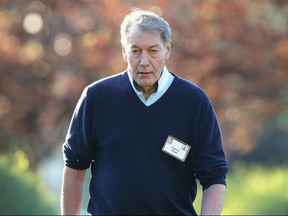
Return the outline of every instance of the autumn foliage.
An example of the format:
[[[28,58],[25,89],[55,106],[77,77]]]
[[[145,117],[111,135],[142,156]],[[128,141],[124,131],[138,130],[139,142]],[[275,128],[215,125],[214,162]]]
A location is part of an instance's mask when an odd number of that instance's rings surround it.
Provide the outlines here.
[[[210,0],[168,0],[148,1],[116,0],[102,1],[82,0],[76,1],[64,0],[34,1],[0,0],[0,152],[4,153],[18,148],[25,151],[34,166],[40,160],[54,151],[58,151],[64,139],[74,107],[84,87],[96,80],[125,70],[126,66],[122,59],[119,30],[119,26],[124,16],[134,7],[139,7],[156,12],[167,20],[172,28],[173,51],[168,63],[168,68],[177,74],[196,83],[208,93],[216,110],[222,129],[225,148],[229,158],[242,157],[261,145],[263,132],[274,131],[270,136],[271,141],[278,133],[287,138],[288,130],[288,123],[282,119],[288,118],[287,108],[288,98],[288,2],[280,0],[269,1],[263,0],[224,1]],[[268,146],[274,147],[276,142],[270,142]],[[278,122],[271,127],[271,120]]]

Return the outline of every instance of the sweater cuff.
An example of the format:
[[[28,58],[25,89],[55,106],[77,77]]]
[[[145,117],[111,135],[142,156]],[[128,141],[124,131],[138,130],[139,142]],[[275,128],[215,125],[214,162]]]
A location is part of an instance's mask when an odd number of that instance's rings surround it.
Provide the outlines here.
[[[71,168],[80,170],[84,170],[89,168],[92,161],[88,159],[87,158],[80,155],[78,155],[72,152],[71,151],[69,148],[65,148],[64,146],[63,151],[63,153],[64,165]]]
[[[204,185],[202,185],[203,189],[203,191],[210,187],[212,185],[217,184],[221,184],[226,186],[226,180],[225,176],[221,177],[220,177],[212,180],[208,182]]]

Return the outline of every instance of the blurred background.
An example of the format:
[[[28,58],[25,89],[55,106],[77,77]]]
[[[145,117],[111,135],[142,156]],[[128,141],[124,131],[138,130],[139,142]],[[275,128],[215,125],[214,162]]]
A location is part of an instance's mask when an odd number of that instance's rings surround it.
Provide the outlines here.
[[[227,177],[228,185],[227,196],[223,214],[288,214],[288,167],[288,33],[288,1],[284,0],[150,0],[143,1],[121,0],[45,0],[0,0],[0,214],[59,214],[59,198],[63,164],[61,150],[73,110],[85,86],[99,79],[126,70],[126,64],[122,61],[119,27],[124,16],[134,7],[150,10],[164,17],[169,23],[172,29],[173,50],[167,65],[169,70],[195,83],[205,90],[211,99],[219,119],[222,130],[225,150],[230,163],[230,172]],[[199,213],[199,200],[202,195],[200,191],[195,205]],[[85,210],[87,203],[87,197],[82,205]]]

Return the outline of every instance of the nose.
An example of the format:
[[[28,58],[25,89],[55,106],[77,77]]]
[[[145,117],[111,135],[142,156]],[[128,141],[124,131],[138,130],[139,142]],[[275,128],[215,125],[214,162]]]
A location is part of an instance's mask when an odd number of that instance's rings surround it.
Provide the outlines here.
[[[140,62],[140,66],[145,67],[149,65],[148,54],[147,52],[143,52],[141,56]]]

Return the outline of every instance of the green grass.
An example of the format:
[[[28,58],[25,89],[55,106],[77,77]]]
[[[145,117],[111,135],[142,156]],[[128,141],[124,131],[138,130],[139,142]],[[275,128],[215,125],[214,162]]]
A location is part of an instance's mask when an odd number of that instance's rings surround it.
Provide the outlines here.
[[[265,168],[264,166],[256,165],[247,165],[239,163],[232,166],[227,177],[227,187],[225,203],[222,213],[224,215],[288,215],[288,167],[273,167]],[[198,213],[200,212],[200,206],[202,194],[200,190],[199,190],[197,198],[195,202],[195,207]]]
[[[59,213],[59,207],[57,199],[50,191],[48,191],[45,184],[39,180],[35,173],[32,172],[29,168],[29,163],[25,155],[22,151],[18,151],[14,154],[6,155],[0,155],[0,214],[7,215],[55,215]]]
[[[238,163],[231,166],[230,170],[227,176],[227,187],[225,204],[222,213],[224,215],[288,215],[288,167],[267,167],[259,165],[248,165],[244,163]],[[17,151],[14,155],[0,156],[0,214],[27,214],[32,215],[47,214],[54,215],[59,213],[59,206],[58,201],[45,187],[29,169],[29,163],[23,152]],[[197,198],[194,205],[197,212],[200,213],[201,195],[202,195],[200,186]],[[84,207],[86,210],[87,204],[86,199]]]

